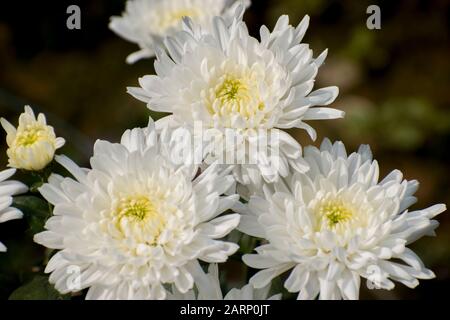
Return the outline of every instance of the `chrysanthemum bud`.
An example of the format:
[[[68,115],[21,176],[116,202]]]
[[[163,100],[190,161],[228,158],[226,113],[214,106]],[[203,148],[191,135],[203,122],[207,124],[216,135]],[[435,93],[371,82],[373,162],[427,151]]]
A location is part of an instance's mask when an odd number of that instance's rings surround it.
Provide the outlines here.
[[[47,125],[45,115],[40,113],[36,119],[34,112],[29,106],[25,106],[25,111],[20,115],[17,129],[13,125],[3,118],[0,119],[1,124],[7,133],[6,139],[8,146],[7,154],[9,159],[9,166],[14,168],[35,171],[45,168],[53,159],[56,150],[62,147],[65,143],[64,139],[56,136],[52,126]]]

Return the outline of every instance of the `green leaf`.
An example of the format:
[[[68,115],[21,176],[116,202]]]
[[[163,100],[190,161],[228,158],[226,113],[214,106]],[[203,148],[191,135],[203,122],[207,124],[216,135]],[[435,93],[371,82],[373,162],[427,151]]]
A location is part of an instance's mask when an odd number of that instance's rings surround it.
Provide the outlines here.
[[[35,196],[19,196],[14,198],[13,206],[19,209],[23,212],[26,219],[30,227],[32,233],[35,234],[40,232],[44,230],[44,226],[46,221],[51,215],[51,208],[49,204],[45,201]]]
[[[47,276],[39,275],[33,278],[30,282],[22,286],[17,289],[10,295],[9,300],[69,300],[71,296],[65,295],[61,295],[49,282]]]

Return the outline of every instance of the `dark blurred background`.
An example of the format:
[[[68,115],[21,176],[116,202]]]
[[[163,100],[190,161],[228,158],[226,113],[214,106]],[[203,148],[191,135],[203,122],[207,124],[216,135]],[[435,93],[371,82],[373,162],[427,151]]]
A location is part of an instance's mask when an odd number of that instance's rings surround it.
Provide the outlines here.
[[[436,203],[450,203],[449,161],[450,157],[450,41],[450,0],[338,1],[312,0],[255,0],[245,17],[251,33],[257,37],[261,23],[273,27],[279,15],[288,13],[292,24],[297,24],[306,13],[311,16],[310,27],[304,40],[309,43],[317,55],[326,48],[330,48],[328,58],[317,79],[317,86],[338,85],[341,93],[333,106],[346,111],[346,119],[315,122],[320,137],[313,143],[302,130],[290,130],[304,144],[318,143],[326,136],[344,141],[349,150],[355,150],[362,143],[370,143],[384,175],[396,168],[404,172],[406,178],[420,180],[419,201],[413,208],[423,208]],[[112,33],[107,27],[110,15],[119,15],[125,6],[123,0],[46,1],[0,1],[0,116],[7,118],[15,124],[24,104],[29,104],[37,111],[44,112],[59,135],[66,138],[67,143],[63,150],[80,164],[87,164],[95,138],[118,140],[124,130],[137,126],[145,126],[150,113],[143,104],[126,94],[126,86],[136,86],[138,76],[153,73],[152,60],[143,60],[132,66],[124,64],[126,56],[137,49],[136,45],[129,43]],[[437,218],[441,223],[435,238],[424,238],[411,246],[436,274],[436,279],[422,282],[414,291],[398,283],[394,291],[362,290],[361,297],[369,299],[447,299],[450,281],[450,216],[447,211]],[[0,298],[7,298],[14,289],[29,279],[43,259],[43,249],[33,244],[25,220],[0,224],[0,239],[9,249],[8,253],[0,255]],[[71,3],[81,6],[82,30],[67,30],[66,25],[66,9]],[[368,30],[366,9],[372,3],[381,7],[381,30]],[[1,169],[7,165],[6,152],[0,152]],[[0,149],[6,150],[3,132]]]

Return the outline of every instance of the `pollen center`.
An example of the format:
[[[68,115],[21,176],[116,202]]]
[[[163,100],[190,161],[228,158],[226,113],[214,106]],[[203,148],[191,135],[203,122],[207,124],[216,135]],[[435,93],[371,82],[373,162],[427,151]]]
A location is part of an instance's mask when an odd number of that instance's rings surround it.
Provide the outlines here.
[[[147,197],[142,196],[136,197],[125,198],[121,200],[117,209],[117,214],[122,217],[127,217],[135,219],[141,221],[149,217],[158,215],[153,205]]]
[[[234,100],[235,101],[240,98],[243,98],[248,95],[248,88],[243,84],[241,80],[237,79],[227,79],[219,88],[216,93],[217,98],[221,100],[224,103],[226,103]]]
[[[34,126],[30,126],[25,129],[19,132],[18,133],[16,137],[16,145],[26,147],[32,145],[37,142],[37,141],[42,139],[45,134],[45,130],[39,127]]]
[[[216,114],[222,117],[231,117],[235,115],[238,115],[246,119],[253,117],[259,110],[264,110],[264,104],[261,100],[259,94],[258,85],[251,76],[239,78],[228,75],[221,78],[223,79],[217,83],[211,91],[208,98],[207,105],[208,109],[211,114]]]
[[[140,195],[138,196],[130,196],[121,198],[117,203],[115,210],[114,209],[113,221],[115,228],[118,232],[113,232],[113,236],[120,239],[133,239],[135,242],[152,246],[157,244],[159,236],[164,229],[166,222],[165,216],[161,213],[158,206],[158,202],[153,202],[149,197]]]
[[[351,219],[353,215],[352,210],[341,201],[337,200],[335,201],[327,201],[321,205],[318,209],[318,213],[322,220],[322,221],[326,222],[329,228],[332,228],[338,225]]]

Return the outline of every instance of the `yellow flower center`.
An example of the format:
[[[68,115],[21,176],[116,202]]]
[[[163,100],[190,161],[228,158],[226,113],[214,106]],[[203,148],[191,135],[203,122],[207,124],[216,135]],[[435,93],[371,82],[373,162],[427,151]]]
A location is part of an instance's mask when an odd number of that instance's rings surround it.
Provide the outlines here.
[[[258,110],[260,111],[264,109],[264,104],[261,100],[259,95],[258,86],[252,77],[245,77],[239,78],[228,75],[222,78],[224,79],[212,90],[208,103],[207,101],[208,110],[212,114],[217,114],[221,116],[229,116],[238,114],[246,119],[248,119],[255,115]]]
[[[182,20],[185,17],[196,18],[199,14],[198,10],[194,8],[183,8],[185,9],[176,10],[169,12],[161,18],[160,24],[160,28],[164,30],[178,25]]]
[[[353,215],[353,213],[351,209],[345,205],[342,201],[338,200],[327,201],[320,205],[318,209],[318,213],[322,220],[325,220],[329,228],[333,228],[339,224],[347,221],[351,219]]]
[[[19,146],[27,147],[32,145],[38,141],[44,138],[45,138],[46,133],[45,128],[43,128],[39,126],[27,126],[25,129],[18,131],[16,138],[16,145]]]
[[[237,100],[240,97],[244,97],[248,95],[248,87],[243,84],[241,80],[237,79],[228,79],[224,81],[224,82],[219,88],[216,93],[217,98],[221,100],[223,104],[233,100]]]
[[[166,222],[165,217],[158,211],[157,202],[153,202],[149,197],[140,195],[138,196],[131,196],[120,199],[114,212],[114,220],[116,228],[119,232],[120,238],[132,238],[139,243],[144,243],[151,246],[156,245],[158,239],[165,226]]]
[[[122,217],[127,217],[132,218],[136,220],[141,221],[149,217],[153,217],[158,216],[158,214],[155,209],[153,205],[147,197],[141,196],[139,197],[133,197],[122,199],[117,209],[117,214]]]

